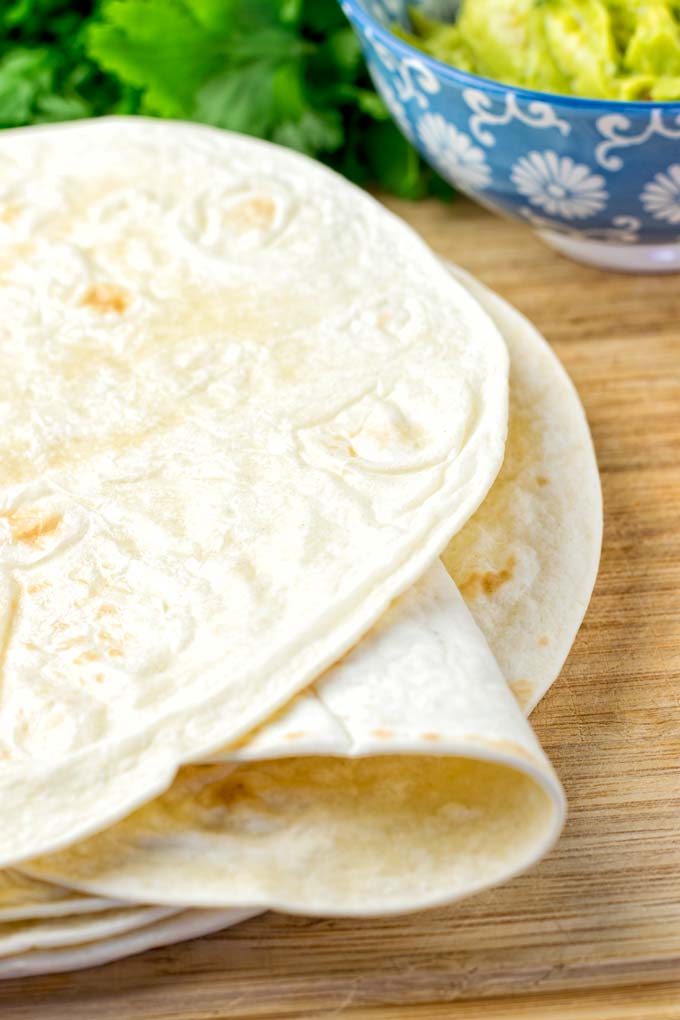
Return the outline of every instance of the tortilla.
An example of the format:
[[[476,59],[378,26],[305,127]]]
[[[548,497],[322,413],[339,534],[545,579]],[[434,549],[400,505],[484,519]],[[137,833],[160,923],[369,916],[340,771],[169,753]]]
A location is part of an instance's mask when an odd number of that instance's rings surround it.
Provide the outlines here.
[[[17,955],[0,959],[0,979],[21,978],[35,975],[73,971],[104,964],[158,947],[207,935],[245,920],[250,914],[242,911],[195,910],[181,912],[133,931],[99,940],[61,948],[28,951]]]
[[[180,905],[273,909],[314,915],[361,916],[405,912],[452,901],[507,878],[539,859],[555,841],[565,816],[562,790],[455,586],[440,565],[393,604],[362,642],[285,712],[255,733],[247,744],[223,751],[221,764],[185,767],[167,793],[107,830],[62,851],[26,865],[32,873],[110,897]]]
[[[510,406],[508,435],[503,466],[487,498],[464,528],[452,539],[441,559],[455,581],[521,706],[530,713],[558,676],[585,615],[597,575],[602,537],[602,496],[597,464],[586,416],[574,386],[552,349],[528,319],[460,268],[448,266],[495,320],[510,353]]]
[[[502,462],[507,413],[507,351],[490,319],[410,230],[373,200],[322,166],[281,148],[202,127],[132,118],[7,131],[0,136],[1,251],[0,260],[0,569],[0,641],[4,696],[0,713],[0,802],[13,823],[0,833],[1,866],[67,845],[114,822],[168,787],[180,762],[195,761],[249,732],[341,656],[423,572],[482,501]]]
[[[457,749],[479,757],[484,729],[478,720],[466,727],[476,703],[480,712],[494,705],[500,722],[497,741],[514,713],[498,696],[487,660],[472,671],[467,662],[458,680],[458,704],[449,683],[462,659],[458,648],[438,678],[432,650],[465,633],[464,616],[449,617],[456,591],[442,582],[441,568],[433,567],[346,659],[239,748],[226,753],[231,760],[266,761],[254,772],[197,769],[186,772],[165,798],[99,838],[64,855],[31,865],[35,872],[118,896],[148,895],[163,900],[163,885],[194,903],[233,896],[231,885],[253,877],[248,854],[272,867],[269,889],[239,886],[245,902],[311,911],[317,909],[347,913],[351,908],[351,890],[339,885],[341,903],[324,901],[324,881],[338,886],[341,876],[326,874],[315,862],[328,859],[328,846],[341,845],[345,865],[362,845],[375,813],[391,826],[398,814],[380,803],[381,791],[396,778],[413,796],[402,794],[400,822],[417,836],[410,850],[390,829],[375,830],[364,873],[382,870],[381,845],[403,860],[408,889],[398,902],[425,905],[421,879],[430,876],[433,864],[417,841],[427,844],[427,816],[447,805],[428,801],[417,779],[436,777],[430,761],[314,762],[315,775],[302,760],[271,766],[274,755],[331,754],[431,754],[455,748],[456,730],[442,733],[442,723],[469,729]],[[480,285],[463,278],[494,315],[509,346],[511,359],[511,409],[506,462],[485,503],[445,553],[446,563],[458,563],[457,573],[472,609],[527,712],[557,675],[585,611],[597,570],[601,531],[601,498],[596,464],[586,420],[570,380],[542,338],[527,321]],[[276,849],[266,852],[256,805],[265,802],[266,834],[285,860],[301,861],[294,900],[282,900]],[[464,772],[445,761],[435,782],[454,790]],[[316,826],[320,846],[299,845],[299,832]],[[493,792],[493,773],[477,776],[480,798]],[[426,694],[416,706],[409,701],[415,676]],[[513,804],[515,835],[524,822],[520,805]],[[244,870],[226,877],[218,870],[235,862]],[[356,896],[359,912],[372,909],[369,897]],[[468,875],[457,888],[472,892],[476,882]],[[279,806],[292,792],[292,807],[286,816]],[[244,841],[239,828],[246,826],[254,838]],[[514,556],[517,576],[506,564]],[[334,792],[347,789],[344,803]],[[412,859],[422,850],[419,866]]]
[[[15,869],[0,870],[0,923],[25,920],[30,921],[40,918],[53,917],[99,911],[123,905],[114,901],[79,894],[68,888],[33,878]]]
[[[37,920],[0,923],[0,958],[32,950],[68,946],[112,937],[170,917],[179,912],[175,909],[170,908],[143,906],[127,906],[129,907],[58,917],[44,918]]]

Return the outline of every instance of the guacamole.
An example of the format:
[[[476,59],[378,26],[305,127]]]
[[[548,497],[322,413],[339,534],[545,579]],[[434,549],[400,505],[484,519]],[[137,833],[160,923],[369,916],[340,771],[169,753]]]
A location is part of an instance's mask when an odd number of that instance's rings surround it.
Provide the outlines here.
[[[622,100],[680,100],[680,0],[462,0],[456,23],[445,23],[427,18],[415,8],[411,12],[413,33],[397,29],[399,35],[434,57],[463,70],[511,84],[541,91],[586,97]]]

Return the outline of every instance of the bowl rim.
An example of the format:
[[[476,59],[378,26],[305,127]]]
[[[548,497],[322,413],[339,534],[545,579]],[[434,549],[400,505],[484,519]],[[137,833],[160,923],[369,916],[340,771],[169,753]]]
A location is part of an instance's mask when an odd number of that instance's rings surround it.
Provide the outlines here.
[[[342,6],[346,13],[349,8],[356,21],[368,26],[386,44],[407,56],[416,55],[426,66],[431,65],[432,72],[457,85],[480,89],[505,95],[512,93],[530,102],[540,102],[575,109],[593,109],[600,112],[619,113],[628,111],[635,116],[646,110],[653,110],[667,111],[680,118],[680,100],[667,101],[653,100],[618,100],[566,95],[529,89],[521,86],[512,85],[456,68],[413,46],[389,30],[363,6],[362,0],[342,0]]]

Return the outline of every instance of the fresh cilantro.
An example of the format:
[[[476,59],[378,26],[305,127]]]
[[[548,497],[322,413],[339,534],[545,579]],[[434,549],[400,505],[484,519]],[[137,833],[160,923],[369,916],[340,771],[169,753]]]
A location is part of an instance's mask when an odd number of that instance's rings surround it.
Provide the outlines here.
[[[394,126],[367,73],[359,44],[336,0],[7,0],[0,11],[0,126],[6,127],[114,113],[137,113],[170,118],[185,118],[262,137],[324,160],[357,182],[378,184],[402,196],[417,197],[446,188],[422,162]]]

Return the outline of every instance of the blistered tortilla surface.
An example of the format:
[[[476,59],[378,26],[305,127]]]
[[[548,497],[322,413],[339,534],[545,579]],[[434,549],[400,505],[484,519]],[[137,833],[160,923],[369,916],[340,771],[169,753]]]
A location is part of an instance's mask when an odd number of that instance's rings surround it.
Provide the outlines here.
[[[395,604],[352,652],[282,711],[221,757],[232,764],[186,770],[167,794],[123,823],[72,851],[30,864],[35,873],[110,896],[150,896],[161,901],[247,903],[313,912],[386,911],[464,895],[544,853],[559,823],[560,795],[547,764],[506,689],[492,650],[518,702],[527,713],[557,676],[587,606],[598,564],[602,522],[600,487],[592,443],[582,407],[563,368],[531,324],[481,285],[459,274],[499,324],[511,357],[511,408],[505,464],[484,503],[443,555],[488,643],[487,648],[457,592],[437,563]],[[305,761],[303,755],[333,754],[339,758]]]
[[[507,354],[498,330],[413,233],[373,200],[317,164],[279,148],[208,129],[134,119],[4,132],[0,144],[0,639],[3,698],[0,714],[0,803],[13,822],[0,835],[0,863],[9,864],[98,830],[167,787],[180,764],[245,733],[338,658],[424,570],[482,501],[502,462],[507,412]]]

